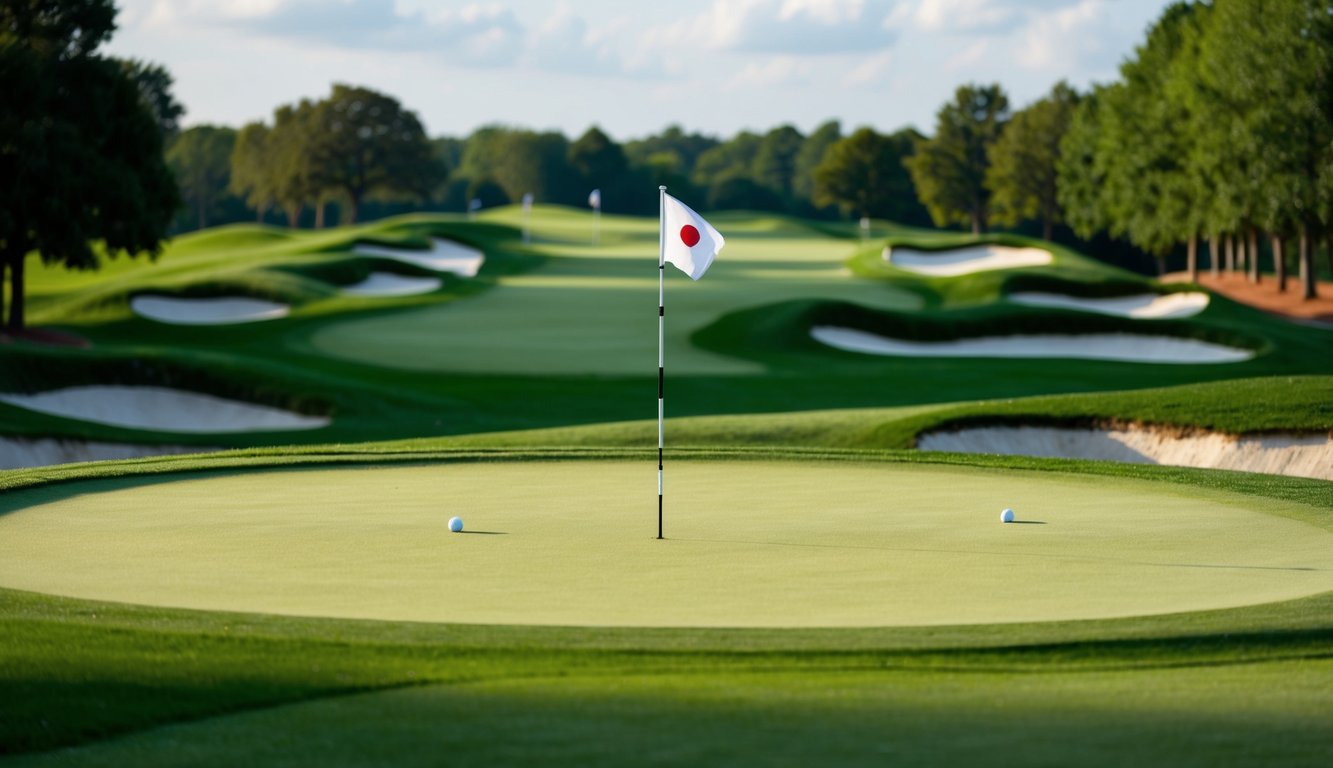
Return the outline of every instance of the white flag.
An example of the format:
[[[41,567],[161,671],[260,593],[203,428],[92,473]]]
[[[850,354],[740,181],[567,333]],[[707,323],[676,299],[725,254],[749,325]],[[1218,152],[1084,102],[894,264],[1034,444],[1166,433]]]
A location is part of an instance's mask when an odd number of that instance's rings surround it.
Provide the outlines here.
[[[589,193],[588,202],[589,206],[599,211],[601,207],[601,196],[600,189],[594,189]]]
[[[522,203],[522,208],[525,213],[530,211],[533,205],[534,197],[532,193],[525,193],[522,197],[521,201]]]
[[[687,206],[670,195],[664,194],[664,260],[674,265],[695,280],[703,276],[711,264],[715,256],[725,245],[724,238],[709,223]]]

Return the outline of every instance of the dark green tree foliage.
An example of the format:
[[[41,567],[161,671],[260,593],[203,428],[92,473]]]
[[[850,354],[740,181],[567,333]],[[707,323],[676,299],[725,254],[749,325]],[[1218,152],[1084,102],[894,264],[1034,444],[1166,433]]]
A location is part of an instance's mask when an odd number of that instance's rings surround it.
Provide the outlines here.
[[[363,87],[335,84],[329,97],[313,106],[308,112],[298,110],[292,126],[305,136],[308,147],[310,172],[316,196],[337,194],[344,204],[342,220],[346,223],[356,222],[358,206],[368,194],[397,194],[426,199],[442,180],[446,170],[432,152],[419,119],[392,97]]]
[[[694,165],[692,180],[701,187],[707,188],[716,182],[730,177],[741,176],[749,177],[759,150],[760,137],[750,131],[742,131],[730,140],[716,145],[701,154]]]
[[[696,133],[687,135],[679,125],[671,125],[660,134],[625,143],[625,153],[631,166],[662,168],[672,174],[688,178],[693,174],[696,162],[700,155],[720,143],[717,139]]]
[[[268,159],[270,128],[261,122],[246,124],[236,135],[230,160],[229,191],[243,197],[247,205],[256,211],[258,219],[262,220],[267,209],[276,204],[276,194],[274,190],[274,174],[269,172]]]
[[[153,115],[165,141],[169,142],[179,134],[179,121],[185,110],[174,98],[171,90],[174,80],[168,71],[162,66],[137,60],[121,60],[121,65],[128,76],[137,84],[145,104]]]
[[[230,128],[206,125],[193,127],[180,134],[167,151],[167,161],[175,175],[185,203],[195,217],[199,228],[206,228],[227,194],[230,181],[231,160],[238,132]]]
[[[866,126],[830,146],[814,173],[816,205],[837,205],[853,217],[874,217],[912,224],[923,224],[928,214],[917,200],[905,162],[910,156],[920,136],[908,128],[886,137]]]
[[[796,159],[806,139],[794,126],[784,125],[767,132],[760,141],[751,170],[751,174],[754,181],[774,192],[780,201],[791,201],[794,196],[796,168]]]
[[[1331,226],[1329,199],[1333,185],[1333,23],[1333,5],[1324,0],[1216,0],[1198,55],[1200,80],[1210,96],[1223,108],[1213,146],[1219,159],[1213,175],[1226,190],[1230,208],[1215,212],[1220,226],[1253,220],[1281,238],[1297,234],[1304,296],[1315,296],[1313,242]]]
[[[1057,170],[1061,152],[1060,147],[1079,99],[1078,95],[1066,82],[1056,84],[1051,94],[1014,115],[990,149],[986,185],[992,193],[991,206],[993,220],[1001,225],[1014,226],[1025,220],[1041,220],[1043,227],[1043,237],[1050,241],[1054,224],[1063,223],[1058,199]]]
[[[581,136],[569,146],[568,153],[569,163],[585,185],[591,189],[609,187],[619,183],[628,170],[628,162],[622,147],[615,142],[596,126],[592,126]]]
[[[954,100],[944,105],[938,113],[935,136],[919,143],[908,165],[918,196],[928,209],[937,226],[946,226],[954,224],[969,225],[977,235],[986,230],[989,214],[990,193],[985,184],[989,147],[997,140],[1008,117],[1008,99],[998,84],[987,86],[966,85],[957,89]]]
[[[1072,114],[1069,128],[1061,142],[1060,156],[1057,162],[1057,199],[1066,221],[1079,238],[1090,239],[1108,228],[1106,206],[1104,199],[1107,153],[1099,151],[1101,105],[1106,88],[1098,87],[1082,99]]]
[[[794,162],[793,192],[798,199],[814,201],[816,194],[815,169],[822,163],[831,146],[842,138],[840,123],[834,119],[822,124],[806,137],[796,155]]]
[[[36,250],[44,262],[79,269],[95,269],[99,263],[89,243],[101,240],[109,254],[156,254],[180,199],[163,157],[162,136],[153,115],[145,108],[138,86],[115,60],[98,55],[97,49],[114,31],[115,8],[110,0],[30,0],[0,3],[0,90],[5,102],[0,114],[0,284],[7,273],[11,288],[6,327],[16,333],[24,329],[24,264],[27,254]]]

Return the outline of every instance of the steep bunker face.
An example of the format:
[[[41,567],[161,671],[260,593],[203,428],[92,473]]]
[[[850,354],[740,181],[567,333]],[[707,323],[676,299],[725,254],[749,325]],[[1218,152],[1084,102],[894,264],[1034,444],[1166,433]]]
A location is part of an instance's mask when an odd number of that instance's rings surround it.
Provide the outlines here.
[[[414,621],[592,626],[801,627],[932,625],[1089,619],[1223,608],[1297,598],[1333,589],[1333,534],[1299,520],[1301,504],[1198,487],[1131,479],[937,465],[737,459],[722,462],[676,461],[667,470],[666,540],[655,540],[654,464],[623,461],[498,461],[255,471],[96,480],[0,495],[0,586],[77,597],[198,609]],[[996,519],[1002,508],[1014,508],[1021,522],[1005,525]],[[452,516],[468,521],[462,533],[449,532]]]
[[[926,251],[902,247],[886,247],[883,251],[883,259],[896,267],[914,273],[931,277],[952,277],[993,270],[1050,265],[1054,259],[1049,251],[1031,247],[1019,248],[996,245],[978,245],[940,251]]]
[[[1205,293],[1144,294],[1109,298],[1085,298],[1061,294],[1037,292],[1016,292],[1007,297],[1010,302],[1026,306],[1064,309],[1137,319],[1177,319],[1195,316],[1207,308],[1210,296]]]
[[[427,250],[416,250],[405,248],[397,248],[367,244],[357,244],[353,250],[358,255],[390,259],[439,272],[448,272],[467,278],[476,277],[485,260],[483,251],[449,240],[434,237],[431,241],[431,248]]]
[[[144,295],[134,297],[130,302],[132,311],[145,318],[168,324],[185,325],[220,325],[246,323],[282,318],[289,314],[291,308],[284,304],[259,299],[244,297],[189,298]]]
[[[991,426],[929,432],[918,437],[917,444],[920,450],[1101,460],[1133,463],[1173,465],[1277,474],[1333,480],[1333,439],[1326,435],[1271,435],[1239,437],[1215,433],[1175,434],[1168,430],[1134,427],[1083,429],[1031,426]]]
[[[162,432],[193,433],[234,433],[317,429],[329,425],[330,419],[325,416],[310,416],[267,406],[227,399],[200,393],[159,387],[135,386],[80,386],[32,394],[0,393],[0,401],[36,412],[106,425]]]
[[[1135,334],[1089,334],[1065,335],[1053,334],[980,337],[942,341],[922,342],[883,336],[856,329],[834,326],[816,326],[811,329],[811,337],[823,344],[841,350],[866,354],[905,357],[1047,358],[1084,359],[1169,364],[1200,364],[1241,362],[1255,357],[1252,351],[1193,339]]]
[[[358,283],[346,286],[341,289],[344,294],[363,297],[389,297],[427,294],[438,290],[443,285],[439,277],[418,277],[406,276],[385,272],[372,272],[366,279]]]

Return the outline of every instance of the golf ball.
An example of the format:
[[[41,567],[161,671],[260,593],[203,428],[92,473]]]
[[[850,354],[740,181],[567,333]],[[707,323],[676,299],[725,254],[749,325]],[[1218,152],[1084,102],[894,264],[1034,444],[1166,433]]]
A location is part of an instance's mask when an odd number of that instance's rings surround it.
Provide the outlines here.
[[[1015,518],[1015,514],[1012,509],[1006,508],[1001,513],[1000,519],[1002,523],[1008,523],[1013,522]]]
[[[450,519],[448,525],[450,531],[455,533],[463,531],[464,523],[461,517],[454,516]]]

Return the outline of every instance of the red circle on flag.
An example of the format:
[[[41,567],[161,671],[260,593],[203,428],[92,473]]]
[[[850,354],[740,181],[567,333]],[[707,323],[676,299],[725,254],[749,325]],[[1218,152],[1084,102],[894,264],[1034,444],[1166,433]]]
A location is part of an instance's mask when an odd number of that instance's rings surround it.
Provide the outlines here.
[[[680,231],[680,237],[683,243],[688,247],[692,247],[700,241],[700,233],[693,225],[684,225]]]

